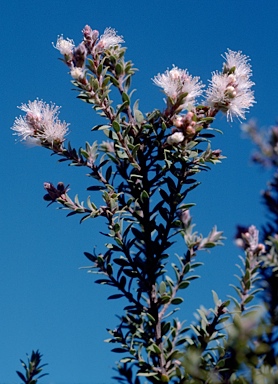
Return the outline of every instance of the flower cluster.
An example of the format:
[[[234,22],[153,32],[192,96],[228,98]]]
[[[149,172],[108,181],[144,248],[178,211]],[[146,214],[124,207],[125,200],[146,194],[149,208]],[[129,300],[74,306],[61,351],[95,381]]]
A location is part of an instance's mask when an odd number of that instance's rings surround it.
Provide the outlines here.
[[[76,48],[72,39],[64,39],[62,35],[58,37],[56,45],[52,44],[64,57],[65,62],[70,68],[70,73],[73,79],[81,81],[85,76],[85,67],[86,57],[90,54],[94,58],[102,54],[106,51],[112,48],[120,48],[120,44],[124,42],[122,36],[118,36],[115,30],[111,28],[106,28],[103,34],[99,38],[99,33],[97,30],[93,30],[90,26],[86,25],[82,31],[83,33],[84,39]]]
[[[248,57],[239,52],[228,50],[224,57],[226,61],[224,64],[222,73],[214,72],[208,90],[205,92],[207,97],[206,102],[209,106],[217,111],[221,111],[226,114],[228,120],[233,121],[233,116],[235,116],[239,119],[245,119],[245,112],[255,103],[253,91],[250,89],[254,84],[250,79],[252,72]]]
[[[23,117],[21,116],[16,118],[12,130],[14,130],[15,134],[19,136],[21,140],[25,140],[36,145],[44,145],[54,147],[60,147],[65,140],[65,136],[68,132],[68,124],[65,122],[61,122],[58,118],[60,107],[56,106],[53,104],[50,105],[40,100],[36,100],[32,102],[30,101],[26,104],[22,104],[19,108],[27,114]]]
[[[179,101],[180,101],[180,110],[187,109],[194,104],[196,98],[202,94],[203,83],[199,82],[199,77],[193,77],[189,74],[187,70],[180,69],[175,66],[171,70],[167,70],[162,74],[156,75],[153,79],[154,84],[162,88],[164,93],[170,98],[173,105]],[[182,98],[182,100],[178,99]]]

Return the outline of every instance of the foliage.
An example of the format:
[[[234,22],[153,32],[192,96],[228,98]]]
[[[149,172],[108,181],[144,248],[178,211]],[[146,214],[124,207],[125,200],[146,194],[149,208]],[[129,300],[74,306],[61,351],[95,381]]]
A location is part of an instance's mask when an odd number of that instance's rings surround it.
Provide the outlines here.
[[[47,373],[41,374],[43,367],[47,365],[48,364],[44,364],[40,365],[41,361],[43,355],[37,350],[38,351],[32,351],[31,357],[28,357],[28,360],[27,364],[22,360],[20,360],[23,367],[25,371],[25,376],[22,372],[16,371],[21,380],[26,384],[36,384],[40,378],[44,377],[44,376],[48,375]],[[37,378],[34,377],[37,376]]]
[[[276,368],[277,354],[277,246],[277,175],[264,195],[265,203],[275,218],[264,231],[264,244],[259,242],[259,234],[254,226],[239,229],[237,241],[244,251],[245,256],[241,258],[237,283],[233,285],[236,294],[223,301],[213,291],[214,307],[208,310],[203,307],[197,310],[198,320],[186,327],[175,315],[183,301],[182,291],[190,288],[191,282],[199,277],[194,271],[202,264],[197,259],[198,253],[222,244],[223,235],[215,226],[206,237],[196,231],[190,215],[190,208],[194,205],[188,197],[199,184],[198,177],[200,173],[209,171],[211,165],[220,163],[223,158],[219,149],[212,149],[211,142],[218,130],[211,126],[219,112],[225,113],[230,121],[233,116],[243,118],[246,111],[254,102],[249,61],[241,52],[227,51],[222,72],[214,72],[211,83],[201,104],[195,102],[203,93],[199,79],[176,67],[154,77],[154,83],[162,88],[166,96],[165,111],[156,110],[146,114],[139,110],[139,101],[132,102],[131,78],[136,71],[131,61],[125,61],[125,48],[121,48],[122,38],[113,30],[108,28],[99,39],[98,32],[86,26],[83,31],[83,40],[76,48],[70,39],[59,38],[56,45],[70,71],[73,85],[78,92],[78,98],[87,103],[104,119],[104,123],[93,127],[92,131],[102,131],[107,141],[88,143],[78,150],[64,142],[68,124],[59,122],[57,108],[36,100],[20,108],[27,113],[25,118],[17,118],[13,130],[24,140],[31,140],[59,156],[61,162],[67,161],[72,165],[88,168],[92,183],[88,191],[101,194],[104,203],[98,206],[89,196],[86,203],[80,202],[78,196],[70,197],[66,186],[61,181],[56,187],[51,183],[45,183],[45,200],[69,211],[68,216],[81,215],[81,221],[101,216],[106,219],[107,227],[105,249],[101,252],[84,252],[90,263],[89,272],[98,275],[96,284],[112,286],[116,292],[108,300],[126,299],[126,305],[116,328],[108,330],[111,337],[107,341],[119,355],[115,379],[119,383],[139,384],[144,382],[157,383],[274,383],[278,381]],[[184,241],[186,250],[182,255],[172,255],[173,244],[181,239]],[[37,351],[30,359],[37,357],[37,370],[41,355]],[[111,97],[112,93],[117,100],[116,106]],[[274,150],[273,140],[269,146]]]

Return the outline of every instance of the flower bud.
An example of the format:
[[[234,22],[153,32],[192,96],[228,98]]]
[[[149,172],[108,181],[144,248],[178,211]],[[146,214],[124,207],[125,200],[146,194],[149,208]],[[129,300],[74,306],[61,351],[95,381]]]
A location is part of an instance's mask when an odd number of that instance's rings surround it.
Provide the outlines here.
[[[227,97],[232,98],[236,97],[237,94],[235,88],[232,86],[228,86],[226,89],[225,94]]]
[[[183,117],[184,116],[179,115],[177,117],[176,115],[173,119],[173,125],[178,128],[182,128],[183,124],[184,124]]]
[[[86,59],[86,48],[83,42],[81,43],[80,43],[78,47],[76,47],[73,53],[73,60],[75,67],[83,67]]]
[[[196,134],[196,130],[195,129],[192,125],[188,125],[185,130],[186,135],[190,137],[192,137]]]
[[[97,39],[98,39],[99,33],[97,30],[92,30],[92,28],[88,25],[86,25],[82,31],[84,36],[84,42],[89,52],[91,52],[94,46]]]

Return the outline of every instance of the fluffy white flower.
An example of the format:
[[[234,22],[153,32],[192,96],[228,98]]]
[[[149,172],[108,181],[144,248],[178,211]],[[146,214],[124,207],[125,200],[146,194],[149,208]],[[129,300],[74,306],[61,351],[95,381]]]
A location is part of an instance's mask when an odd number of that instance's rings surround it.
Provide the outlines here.
[[[84,77],[84,69],[80,67],[74,67],[74,65],[71,69],[70,74],[72,77],[72,78],[77,80]]]
[[[21,137],[21,140],[25,140],[29,137],[33,137],[35,131],[31,124],[29,124],[26,120],[26,119],[21,116],[20,116],[16,118],[13,126],[11,129],[15,131],[14,135],[15,134],[16,134]]]
[[[226,114],[228,120],[233,121],[233,116],[235,116],[239,119],[245,119],[245,113],[255,102],[253,89],[252,91],[251,88],[254,84],[250,79],[252,72],[248,57],[239,52],[228,50],[224,57],[226,61],[223,65],[223,73],[216,72],[212,73],[212,80],[210,81],[210,85],[206,93],[207,98],[206,101],[209,106]]]
[[[18,135],[21,140],[26,140],[33,143],[40,144],[55,144],[60,145],[65,140],[65,136],[68,132],[68,124],[65,122],[61,122],[58,118],[60,107],[56,106],[53,104],[50,105],[40,100],[36,100],[32,102],[30,101],[26,104],[22,104],[19,108],[27,114],[23,117],[21,116],[16,119],[12,128],[15,132],[14,134]]]
[[[94,48],[94,53],[100,53],[112,47],[117,46],[124,42],[122,36],[118,36],[116,31],[112,28],[106,28],[103,35],[101,35],[99,40],[95,47]]]
[[[159,74],[155,76],[153,80],[154,84],[162,88],[164,93],[175,103],[180,95],[185,93],[188,95],[184,99],[182,105],[183,109],[186,109],[189,105],[193,105],[195,101],[195,98],[201,95],[203,86],[201,82],[199,82],[199,77],[193,77],[189,74],[187,70],[182,70],[175,66],[170,70],[166,70],[163,74]]]
[[[54,49],[55,48],[63,55],[69,55],[72,53],[75,46],[73,40],[68,38],[66,39],[63,38],[63,35],[57,37],[56,47],[53,42]]]
[[[169,137],[168,135],[167,142],[170,146],[171,145],[175,145],[180,143],[184,140],[184,136],[182,132],[176,132],[171,135]]]

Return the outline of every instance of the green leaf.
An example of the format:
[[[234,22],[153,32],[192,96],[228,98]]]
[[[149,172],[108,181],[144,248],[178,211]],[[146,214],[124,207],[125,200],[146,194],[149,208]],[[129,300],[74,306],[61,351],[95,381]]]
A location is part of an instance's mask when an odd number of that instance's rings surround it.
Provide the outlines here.
[[[126,105],[130,105],[130,100],[128,95],[124,92],[122,94],[122,100],[125,104],[126,102]]]
[[[169,202],[169,194],[162,189],[159,189],[159,192],[163,200],[167,203]]]
[[[230,316],[225,316],[221,317],[218,321],[218,323],[222,323],[230,319]]]
[[[200,278],[200,276],[198,275],[193,275],[188,277],[187,276],[186,281],[188,281],[191,280],[189,281],[194,280]]]
[[[97,71],[97,75],[100,76],[102,72],[103,68],[103,64],[102,63],[98,66]]]
[[[178,286],[179,289],[186,289],[190,284],[190,282],[186,281],[182,281]]]
[[[161,281],[160,285],[159,286],[159,291],[160,295],[163,295],[166,291],[166,285],[164,281]]]
[[[115,120],[114,120],[112,124],[112,126],[116,133],[118,133],[119,132],[121,128],[119,123]]]
[[[121,288],[124,289],[126,284],[126,277],[124,276],[122,276],[119,282]]]
[[[246,304],[252,301],[254,297],[254,295],[250,295],[244,300],[243,304]]]
[[[114,76],[110,75],[109,74],[110,80],[111,82],[114,86],[119,87],[119,82],[118,81]]]
[[[164,295],[160,298],[160,302],[163,304],[167,304],[169,301],[170,303],[171,297],[172,296]]]
[[[144,190],[143,190],[140,195],[140,199],[143,203],[144,201],[145,200],[149,199],[149,197],[148,193]]]
[[[157,345],[157,344],[154,343],[152,344],[148,347],[148,351],[154,352],[155,354],[160,355],[161,353],[160,349]]]
[[[119,353],[126,353],[127,352],[127,348],[115,348],[111,350],[112,352]]]
[[[170,330],[171,324],[170,322],[163,322],[162,325],[162,333],[163,335],[168,334],[166,333]]]
[[[219,299],[217,294],[213,289],[212,292],[214,303],[216,306],[219,304]]]
[[[143,123],[145,119],[144,120],[144,116],[142,112],[138,110],[135,110],[134,113],[135,119],[137,123],[141,124]]]
[[[109,181],[109,180],[112,174],[112,166],[111,165],[107,168],[105,178],[108,183]]]
[[[188,204],[184,204],[180,206],[179,205],[179,209],[183,210],[187,210],[192,207],[196,205],[195,203],[186,203]]]
[[[116,294],[112,295],[107,298],[108,300],[112,300],[121,298],[125,296],[124,294]]]
[[[130,106],[129,105],[128,101],[125,101],[119,108],[117,112],[117,116],[124,110],[128,107],[126,106]]]
[[[107,273],[110,277],[113,273],[113,269],[111,264],[108,264],[107,267]]]
[[[184,301],[183,298],[179,297],[175,298],[171,300],[171,304],[175,305],[179,305],[180,304]]]
[[[97,259],[97,257],[93,255],[88,252],[84,252],[84,254],[90,261],[95,262]]]
[[[157,373],[149,372],[139,372],[138,371],[137,376],[150,377],[157,376]]]
[[[151,323],[156,324],[156,320],[155,319],[151,314],[147,312],[146,315],[151,322]]]
[[[122,266],[129,266],[130,264],[126,259],[122,258],[117,258],[113,260],[115,264]]]

